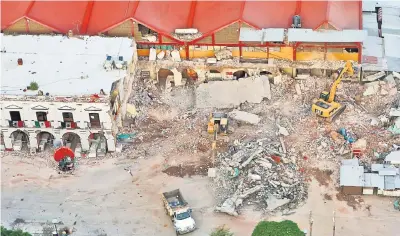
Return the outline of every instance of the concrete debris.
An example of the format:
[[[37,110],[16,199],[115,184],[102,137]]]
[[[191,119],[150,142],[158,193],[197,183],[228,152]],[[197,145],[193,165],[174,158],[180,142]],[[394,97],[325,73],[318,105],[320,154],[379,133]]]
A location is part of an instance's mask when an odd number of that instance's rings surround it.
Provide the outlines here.
[[[265,98],[271,98],[270,86],[266,79],[261,77],[253,77],[243,78],[238,80],[222,81],[211,81],[207,83],[200,84],[196,89],[196,108],[232,108],[236,107],[245,102],[254,103],[260,103]]]
[[[280,74],[276,76],[273,78],[273,84],[278,85],[276,84],[281,84],[282,82],[282,75]]]
[[[378,81],[374,82],[368,83],[366,85],[367,87],[363,94],[363,96],[368,96],[373,95],[377,93],[378,93],[380,86]]]
[[[263,83],[264,93],[263,97],[264,97],[270,100],[272,99],[270,83],[269,82],[269,78],[266,76],[264,75],[259,78],[261,79]]]
[[[260,121],[260,117],[254,114],[249,113],[247,112],[236,110],[229,112],[229,117],[235,120],[252,124],[258,124]]]
[[[302,94],[301,90],[300,85],[299,83],[296,83],[295,86],[296,93],[297,95],[301,95]]]
[[[146,36],[142,36],[143,41],[144,40],[148,40],[150,42],[156,42],[157,40],[157,36],[153,35],[144,35]]]
[[[218,204],[216,210],[236,217],[239,214],[238,209],[245,200],[249,204],[256,204],[266,212],[273,212],[283,210],[293,210],[303,203],[307,197],[307,185],[304,183],[302,175],[291,158],[288,158],[278,150],[282,149],[280,142],[269,141],[265,139],[243,143],[235,142],[235,145],[229,146],[227,152],[217,155],[220,162],[217,166],[217,174],[213,181],[216,188],[216,196]],[[241,167],[238,177],[232,178],[230,173],[237,167]],[[281,160],[280,164],[275,160]],[[277,153],[282,154],[277,157]]]
[[[392,72],[393,76],[398,79],[400,79],[400,73],[394,72]]]
[[[396,82],[393,75],[392,74],[388,74],[390,75],[386,76],[384,80],[391,86],[396,86]]]
[[[387,74],[383,71],[376,73],[372,75],[367,76],[364,80],[365,81],[375,81],[384,77]]]
[[[175,86],[179,86],[182,85],[182,74],[175,68],[174,68],[171,70],[174,75],[174,84]]]
[[[180,52],[178,50],[175,50],[171,51],[171,57],[174,62],[179,62],[181,61]]]
[[[286,128],[278,125],[279,129],[279,133],[282,135],[287,136],[289,135],[289,133]]]
[[[221,49],[223,50],[215,51],[214,53],[217,60],[220,61],[226,59],[231,59],[232,57],[232,52],[228,49]]]
[[[157,54],[157,59],[162,60],[165,56],[165,51],[162,51]]]
[[[154,48],[150,48],[149,57],[149,61],[155,61],[157,57],[156,49]]]
[[[177,39],[185,42],[194,40],[199,38],[202,37],[202,33],[200,32],[196,32],[198,33],[185,33],[183,34],[173,33],[172,36]]]
[[[216,169],[214,168],[209,168],[208,171],[208,177],[214,178],[215,176],[216,178]]]
[[[207,58],[206,63],[209,64],[216,64],[217,63],[217,59],[215,58]]]

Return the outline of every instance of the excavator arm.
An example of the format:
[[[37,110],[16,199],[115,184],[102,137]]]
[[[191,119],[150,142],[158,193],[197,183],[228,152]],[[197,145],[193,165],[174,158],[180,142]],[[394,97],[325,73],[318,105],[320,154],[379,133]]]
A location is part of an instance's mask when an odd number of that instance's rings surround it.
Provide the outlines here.
[[[330,90],[329,95],[327,102],[331,103],[332,102],[333,102],[335,97],[337,88],[341,81],[343,77],[346,72],[351,76],[355,73],[354,72],[353,66],[351,61],[346,61],[345,65],[341,70],[337,78],[332,85]]]

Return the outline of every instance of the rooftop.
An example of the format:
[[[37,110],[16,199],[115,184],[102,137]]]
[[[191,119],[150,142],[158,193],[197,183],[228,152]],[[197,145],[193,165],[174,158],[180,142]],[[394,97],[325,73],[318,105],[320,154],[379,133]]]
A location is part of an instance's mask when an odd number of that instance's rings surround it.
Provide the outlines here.
[[[0,88],[1,95],[32,95],[37,94],[37,91],[22,91],[33,81],[37,82],[39,89],[45,94],[55,95],[78,96],[99,93],[102,88],[108,94],[112,83],[117,80],[126,75],[126,70],[113,70],[107,71],[102,67],[107,55],[114,56],[123,56],[123,60],[130,62],[133,52],[131,45],[131,39],[127,38],[83,37],[78,38],[74,37],[42,35],[38,36],[28,35],[13,36],[1,34],[1,64],[2,82]],[[18,58],[22,58],[23,65],[18,65]]]

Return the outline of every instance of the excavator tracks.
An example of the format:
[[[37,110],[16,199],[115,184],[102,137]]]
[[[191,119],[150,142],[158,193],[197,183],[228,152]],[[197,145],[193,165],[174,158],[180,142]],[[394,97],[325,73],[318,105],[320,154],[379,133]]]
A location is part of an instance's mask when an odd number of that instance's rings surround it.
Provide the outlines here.
[[[334,121],[343,113],[346,108],[346,105],[343,105],[342,107],[335,111],[335,113],[330,117],[325,120],[328,120],[326,121],[330,123]]]

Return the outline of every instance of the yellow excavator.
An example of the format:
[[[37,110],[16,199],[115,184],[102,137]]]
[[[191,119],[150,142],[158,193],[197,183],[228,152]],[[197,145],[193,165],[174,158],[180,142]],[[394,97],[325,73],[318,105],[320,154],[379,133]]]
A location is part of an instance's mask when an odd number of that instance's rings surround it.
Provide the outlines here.
[[[338,70],[338,76],[332,85],[329,92],[325,91],[321,92],[319,99],[314,102],[312,106],[312,112],[316,114],[317,116],[321,117],[326,118],[329,123],[334,120],[345,110],[346,106],[339,103],[335,101],[336,99],[336,92],[337,88],[345,74],[347,73],[348,76],[353,76],[354,72],[353,65],[351,61],[347,61],[344,67]]]
[[[215,112],[210,114],[207,130],[208,133],[213,135],[213,139],[211,148],[212,152],[212,161],[214,164],[216,154],[216,150],[217,138],[218,134],[225,135],[227,135],[228,129],[228,116],[226,113],[220,112]]]

